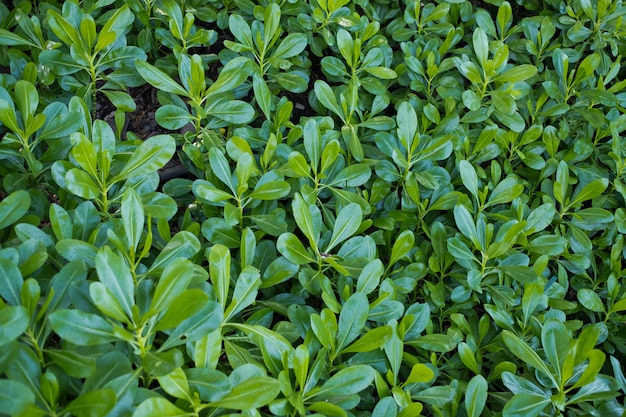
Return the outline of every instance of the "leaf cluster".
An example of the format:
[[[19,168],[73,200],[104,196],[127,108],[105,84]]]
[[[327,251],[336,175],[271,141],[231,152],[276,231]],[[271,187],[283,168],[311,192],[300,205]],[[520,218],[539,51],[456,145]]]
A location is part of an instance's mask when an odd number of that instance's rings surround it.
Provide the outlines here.
[[[306,416],[361,417],[464,416],[625,416],[626,297],[624,236],[626,232],[626,73],[620,61],[626,50],[626,7],[621,0],[441,1],[389,0],[207,0],[86,0],[15,2],[0,9],[0,414],[17,417]],[[144,139],[127,128],[139,116],[137,90],[153,92],[158,131]],[[163,170],[174,161],[184,166],[185,175],[171,179]],[[106,121],[100,110],[104,104],[113,109]]]

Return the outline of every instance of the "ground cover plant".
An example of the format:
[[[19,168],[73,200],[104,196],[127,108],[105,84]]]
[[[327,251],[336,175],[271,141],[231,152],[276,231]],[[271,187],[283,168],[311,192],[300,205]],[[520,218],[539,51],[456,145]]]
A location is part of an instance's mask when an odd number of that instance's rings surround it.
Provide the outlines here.
[[[626,51],[626,9],[621,0],[440,1],[386,0],[83,0],[12,1],[0,5],[0,415],[25,417],[324,416],[334,417],[489,416],[626,416],[626,288],[623,260],[626,229],[626,70],[620,62]]]

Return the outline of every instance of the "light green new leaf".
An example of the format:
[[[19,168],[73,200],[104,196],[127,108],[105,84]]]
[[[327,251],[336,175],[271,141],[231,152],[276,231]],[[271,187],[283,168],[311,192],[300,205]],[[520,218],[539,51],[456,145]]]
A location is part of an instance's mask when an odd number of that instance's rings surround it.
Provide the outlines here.
[[[414,233],[410,230],[403,230],[397,237],[393,245],[389,263],[390,266],[393,265],[409,253],[409,252],[413,247],[415,243],[415,237]]]
[[[181,258],[188,259],[193,257],[200,251],[201,247],[199,239],[192,233],[188,231],[181,231],[172,237],[172,238],[161,251],[148,270],[149,273],[159,273],[163,268]]]
[[[89,200],[99,197],[102,191],[101,189],[91,176],[86,172],[77,168],[71,168],[65,175],[65,180],[67,188],[70,192],[82,198]]]
[[[578,204],[592,199],[600,195],[607,189],[609,182],[607,178],[600,178],[593,180],[583,186],[578,186],[575,190],[571,200],[569,206],[574,206]]]
[[[284,38],[279,45],[272,54],[271,59],[286,59],[294,57],[298,55],[306,48],[307,44],[307,36],[303,33],[291,33]]]
[[[537,69],[535,66],[527,64],[523,64],[519,65],[516,65],[512,67],[499,76],[494,79],[494,81],[505,82],[518,82],[523,81],[533,76],[537,73]]]
[[[128,317],[120,303],[106,286],[100,282],[92,282],[89,287],[89,295],[98,309],[100,311],[107,316],[121,322],[129,322]]]
[[[271,120],[272,95],[266,82],[258,73],[255,73],[253,77],[253,88],[254,94],[257,104],[263,113],[267,120]]]

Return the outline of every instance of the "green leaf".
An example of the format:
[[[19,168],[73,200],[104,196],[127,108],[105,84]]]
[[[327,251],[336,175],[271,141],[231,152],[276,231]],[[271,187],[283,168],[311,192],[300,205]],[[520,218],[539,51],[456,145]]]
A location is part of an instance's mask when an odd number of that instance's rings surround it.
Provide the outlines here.
[[[459,162],[459,171],[463,184],[474,197],[478,202],[478,178],[475,170],[472,164],[464,159]]]
[[[210,279],[217,297],[218,301],[225,310],[230,283],[230,272],[231,256],[228,248],[222,245],[215,245],[210,250],[208,258],[209,262],[209,271]]]
[[[380,326],[382,327],[377,327],[369,331],[357,339],[351,344],[344,348],[338,353],[343,354],[347,353],[368,352],[382,348],[387,341],[392,337],[392,328],[388,326]]]
[[[172,136],[168,135],[156,135],[142,142],[135,150],[120,172],[111,182],[122,181],[132,177],[146,175],[151,173],[163,167],[172,157],[176,150],[176,143]]]
[[[62,338],[74,344],[82,346],[89,346],[107,343],[117,339],[113,332],[113,326],[98,315],[88,313],[78,310],[73,310],[65,309],[53,312],[48,318],[53,330]]]
[[[29,316],[27,310],[22,306],[5,306],[0,312],[0,346],[4,346],[20,337],[26,330],[29,324]]]
[[[527,64],[523,64],[519,65],[515,65],[508,70],[494,79],[494,81],[505,82],[518,82],[523,81],[533,76],[537,73],[537,69],[535,66]]]
[[[245,266],[240,273],[236,283],[232,297],[232,301],[226,310],[224,320],[227,321],[232,317],[253,303],[257,296],[261,283],[259,270],[251,266]]]
[[[94,390],[81,395],[70,403],[63,411],[77,417],[104,417],[112,410],[116,403],[116,395],[114,390],[109,388],[104,388],[102,389]]]
[[[252,63],[248,58],[242,57],[238,57],[229,61],[222,69],[217,79],[207,90],[206,95],[208,97],[233,90],[244,82],[250,74],[252,67]]]
[[[298,56],[306,48],[307,44],[307,36],[303,33],[291,33],[285,37],[274,51],[272,54],[271,59],[285,59],[292,58]]]
[[[17,381],[2,378],[4,379],[0,379],[0,407],[5,414],[13,416],[19,415],[31,405],[35,403],[35,395],[27,386]]]
[[[485,378],[480,375],[476,375],[468,383],[465,396],[465,405],[468,417],[476,417],[480,416],[485,407],[488,394],[488,384]]]
[[[145,61],[139,60],[135,60],[135,66],[139,74],[150,84],[160,90],[185,97],[190,97],[189,93],[179,84],[172,79],[171,77],[161,70]]]
[[[113,252],[108,246],[105,246],[97,252],[95,260],[95,265],[99,280],[107,288],[129,317],[132,317],[132,307],[134,304],[134,284],[131,272],[124,260]]]
[[[570,345],[570,338],[569,333],[564,323],[556,319],[547,319],[542,328],[541,339],[545,354],[549,362],[557,373],[560,380],[563,375],[563,369],[565,361],[569,353]]]
[[[192,397],[188,381],[185,373],[182,368],[178,367],[168,374],[157,377],[160,385],[166,393],[176,398],[191,401]]]
[[[370,366],[359,364],[350,366],[341,370],[332,376],[318,389],[310,393],[310,396],[321,400],[328,399],[335,397],[345,396],[359,393],[370,386],[374,379],[374,372]]]
[[[218,401],[211,403],[212,407],[218,407],[237,410],[247,410],[259,408],[268,404],[276,398],[280,391],[280,385],[278,381],[272,378],[265,376],[258,376],[244,381],[234,387],[231,392]]]
[[[13,192],[1,201],[0,202],[0,229],[6,228],[14,223],[24,216],[30,207],[31,203],[31,199],[29,193],[23,190],[19,190]]]
[[[317,252],[317,243],[319,240],[321,225],[321,215],[319,210],[315,205],[311,205],[306,202],[299,193],[296,193],[292,202],[293,215],[297,225],[303,233],[308,239],[311,247]]]
[[[338,328],[336,349],[338,353],[345,347],[346,347],[359,336],[367,320],[369,309],[369,303],[366,295],[360,292],[356,292],[346,301],[342,307],[338,323]]]
[[[581,186],[576,187],[575,191],[569,204],[569,207],[574,206],[578,204],[592,199],[600,195],[607,189],[609,182],[607,178],[599,178],[594,180],[593,180],[581,187]]]
[[[551,401],[549,397],[526,393],[520,393],[515,395],[512,399],[508,401],[503,410],[502,417],[536,417],[542,412]]]
[[[277,243],[277,250],[289,261],[297,265],[300,265],[317,262],[308,252],[298,237],[291,233],[284,233],[279,236]]]
[[[277,200],[288,195],[291,189],[290,185],[285,181],[270,181],[256,186],[254,190],[250,194],[246,197],[250,199],[263,200]]]
[[[404,383],[406,384],[421,383],[427,383],[431,381],[435,378],[435,374],[431,368],[422,363],[418,363],[412,366],[411,371],[407,377]]]
[[[255,99],[258,105],[262,111],[266,119],[271,120],[272,95],[266,82],[259,74],[255,73],[253,77],[253,88]]]
[[[139,243],[144,227],[144,211],[142,202],[135,190],[132,188],[128,188],[122,196],[121,209],[122,222],[123,222],[125,234],[129,248],[133,254]]]
[[[28,120],[33,117],[38,108],[39,100],[39,96],[37,90],[34,85],[27,81],[21,80],[16,82],[14,89],[14,97],[15,103],[26,125]]]
[[[362,220],[362,209],[357,203],[351,203],[341,209],[341,210],[336,218],[331,238],[326,248],[326,252],[330,252],[335,246],[352,236],[360,227]]]
[[[343,119],[345,117],[337,101],[337,99],[333,91],[329,85],[325,81],[321,80],[316,80],[314,86],[315,95],[320,103],[325,107]]]
[[[32,48],[37,48],[37,45],[22,37],[5,29],[0,29],[0,45],[15,46],[21,45],[28,46]]]
[[[239,100],[230,100],[228,101],[219,103],[219,105],[207,107],[207,113],[228,123],[235,124],[245,124],[253,120],[255,115],[255,110],[249,103]]]
[[[403,230],[397,237],[393,245],[389,263],[389,265],[393,265],[407,255],[414,245],[415,241],[415,237],[414,233],[410,230]]]
[[[189,413],[180,409],[164,398],[159,396],[150,398],[142,402],[136,409],[132,415],[134,417],[188,417]]]
[[[182,128],[192,122],[194,119],[188,110],[172,104],[167,104],[158,108],[155,114],[155,119],[160,126],[170,130],[177,130]]]
[[[479,27],[474,30],[473,37],[473,48],[479,63],[484,68],[487,62],[489,50],[489,42],[486,33],[482,27]]]
[[[184,292],[194,276],[193,271],[194,267],[192,263],[185,259],[178,259],[166,266],[160,277],[155,289],[150,308],[150,310],[158,313],[169,308],[176,298]]]
[[[72,168],[66,173],[65,178],[67,189],[74,194],[82,198],[89,200],[100,197],[101,189],[91,176],[86,172],[77,168]]]
[[[566,254],[568,242],[564,237],[553,235],[543,235],[531,240],[528,245],[528,250],[534,253],[550,256],[557,256]]]
[[[591,289],[585,288],[580,288],[577,293],[577,297],[579,301],[585,308],[594,312],[605,312],[605,307],[600,297],[596,292]]]
[[[502,337],[506,345],[512,353],[526,363],[544,374],[552,382],[554,387],[558,387],[559,385],[551,371],[531,346],[529,346],[526,342],[522,340],[513,333],[505,329],[502,333]]]
[[[357,280],[356,289],[357,292],[362,292],[367,295],[374,291],[379,286],[380,280],[384,272],[384,266],[381,260],[377,258],[369,262],[361,271]]]

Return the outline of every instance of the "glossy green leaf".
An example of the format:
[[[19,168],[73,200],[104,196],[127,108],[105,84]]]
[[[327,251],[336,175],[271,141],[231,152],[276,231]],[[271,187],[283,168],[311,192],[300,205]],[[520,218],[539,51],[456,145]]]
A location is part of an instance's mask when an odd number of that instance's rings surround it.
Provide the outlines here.
[[[476,375],[468,383],[465,396],[465,406],[468,417],[475,417],[480,416],[485,407],[488,394],[488,387],[487,380],[480,375]]]
[[[515,395],[512,399],[508,401],[503,410],[503,417],[534,417],[540,415],[542,411],[546,408],[551,401],[549,397],[526,393],[520,393]]]
[[[13,192],[1,201],[0,202],[0,229],[3,229],[11,225],[20,219],[29,210],[31,203],[31,199],[29,194],[23,190],[19,190]]]
[[[113,182],[125,180],[132,177],[144,175],[151,173],[163,167],[172,157],[176,149],[175,140],[169,135],[157,135],[151,137],[138,146],[122,169],[120,173],[114,178]]]
[[[99,316],[94,314],[86,313],[79,310],[66,310],[57,310],[48,317],[53,330],[61,337],[76,345],[89,346],[111,342],[117,338],[114,334],[112,325]]]
[[[140,75],[149,83],[160,90],[185,97],[189,97],[189,93],[179,84],[176,82],[168,75],[160,69],[147,62],[140,60],[135,60],[135,66]]]
[[[507,330],[503,330],[502,337],[506,345],[514,355],[544,374],[553,383],[555,387],[558,386],[558,382],[556,381],[554,376],[548,367],[531,346],[511,332]]]
[[[159,396],[160,397],[153,397],[145,400],[137,407],[132,415],[134,417],[187,417],[189,413],[180,409],[164,398]]]
[[[3,412],[9,415],[18,415],[28,408],[28,406],[35,403],[35,395],[28,386],[25,385],[20,382],[2,378],[4,379],[0,380],[0,407],[2,407]]]
[[[246,410],[260,408],[269,403],[277,397],[280,391],[280,386],[277,380],[269,377],[259,376],[242,382],[234,387],[231,392],[216,402],[211,403],[211,406],[237,410]]]
[[[95,390],[81,395],[70,403],[65,409],[64,411],[72,414],[77,417],[104,417],[112,410],[115,405],[116,399],[116,395],[113,389],[107,388]]]

